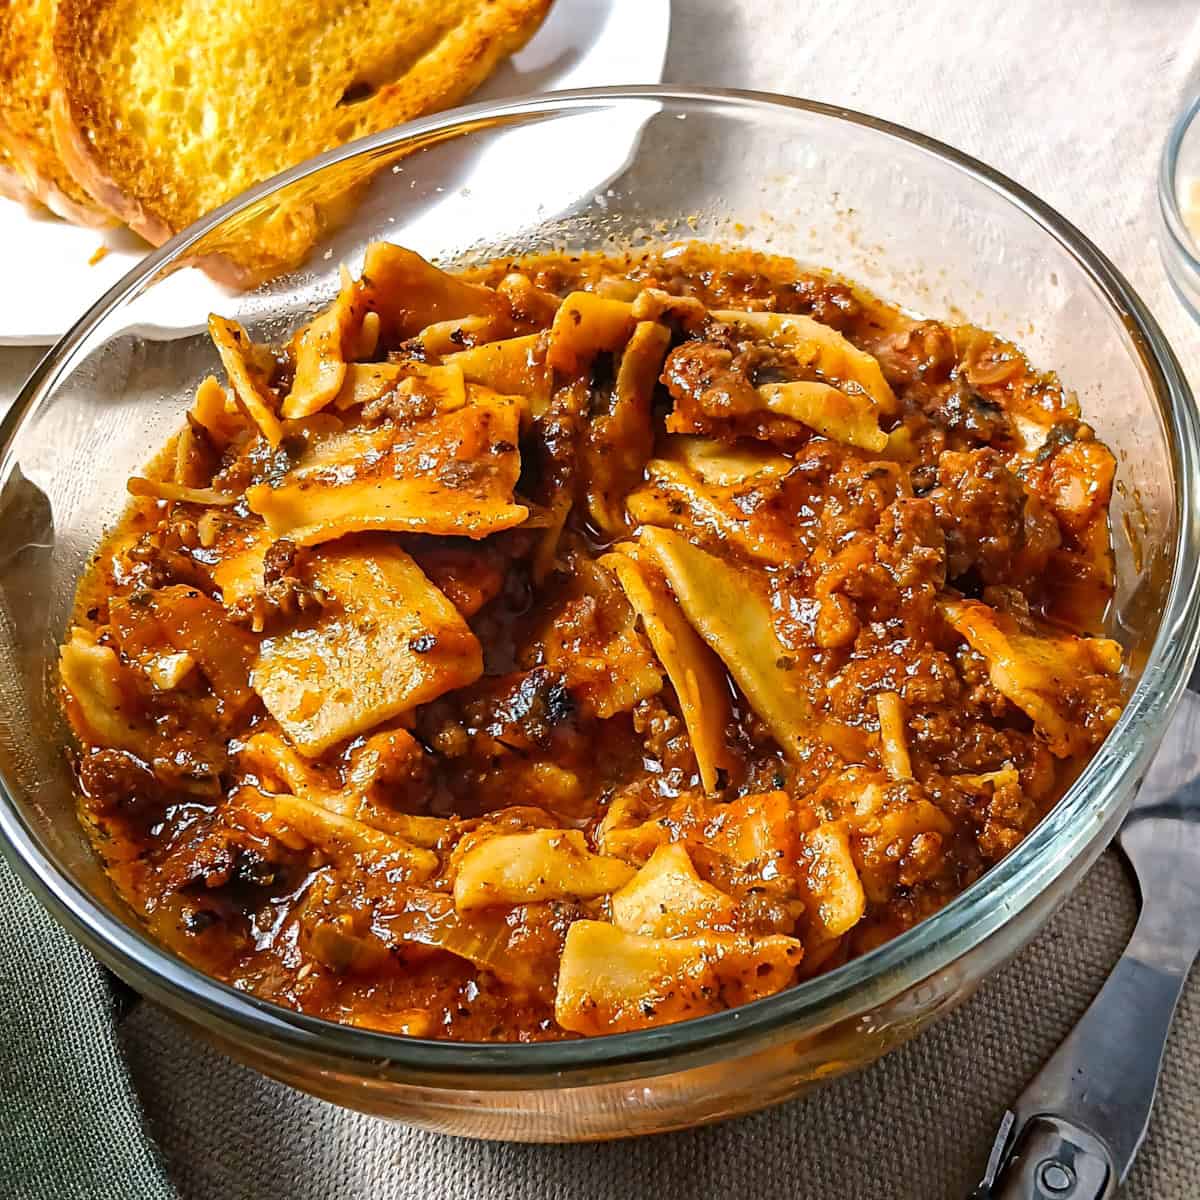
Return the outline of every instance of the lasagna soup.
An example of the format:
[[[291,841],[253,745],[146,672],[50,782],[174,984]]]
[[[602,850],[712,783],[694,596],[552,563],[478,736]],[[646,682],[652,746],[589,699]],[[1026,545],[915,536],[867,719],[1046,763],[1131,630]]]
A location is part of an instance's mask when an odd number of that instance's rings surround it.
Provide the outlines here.
[[[284,345],[258,345],[238,323],[213,315],[208,326],[220,372],[200,382],[177,438],[128,486],[132,502],[85,574],[60,660],[63,703],[76,736],[80,814],[116,887],[160,942],[233,987],[337,1022],[420,1037],[524,1041],[621,1032],[682,1020],[753,1001],[862,954],[935,912],[1012,849],[1056,801],[1121,712],[1121,649],[1099,633],[1114,580],[1107,513],[1115,462],[1055,376],[1033,369],[1014,345],[973,327],[917,318],[832,275],[759,254],[691,243],[619,256],[512,258],[453,275],[390,243],[370,246],[360,274]]]

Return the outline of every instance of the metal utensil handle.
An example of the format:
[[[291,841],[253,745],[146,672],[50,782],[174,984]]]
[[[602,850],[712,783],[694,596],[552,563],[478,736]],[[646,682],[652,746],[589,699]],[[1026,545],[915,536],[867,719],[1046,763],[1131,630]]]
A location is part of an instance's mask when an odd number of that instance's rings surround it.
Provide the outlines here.
[[[1116,1192],[1144,1136],[1154,1098],[1167,1035],[1192,957],[1177,946],[1164,955],[1160,916],[1152,905],[1145,907],[1126,950],[1086,1013],[1014,1105],[1014,1120],[1001,1130],[1005,1148],[993,1155],[994,1173],[979,1194],[994,1200],[1107,1200]]]
[[[984,1200],[1109,1200],[1117,1190],[1117,1174],[1103,1145],[1088,1132],[1057,1118],[1038,1116],[1024,1125],[996,1184],[983,1193]]]

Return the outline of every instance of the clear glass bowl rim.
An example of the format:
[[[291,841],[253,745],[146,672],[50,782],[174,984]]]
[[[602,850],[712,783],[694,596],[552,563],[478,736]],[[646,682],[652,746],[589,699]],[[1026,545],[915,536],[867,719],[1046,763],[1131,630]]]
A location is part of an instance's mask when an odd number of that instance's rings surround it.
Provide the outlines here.
[[[365,137],[300,164],[242,194],[178,235],[138,265],[87,311],[40,362],[0,425],[0,477],[7,477],[14,442],[26,414],[54,382],[69,357],[101,321],[224,220],[278,189],[366,151],[388,149],[410,139],[496,119],[516,121],[655,100],[667,107],[783,114],[794,111],[855,125],[903,142],[949,165],[1003,197],[1063,247],[1098,287],[1130,334],[1158,398],[1177,475],[1175,564],[1167,604],[1143,673],[1115,729],[1057,806],[1011,854],[943,909],[911,930],[838,969],[741,1008],[650,1030],[556,1043],[454,1043],[373,1032],[311,1017],[233,989],[167,953],[140,931],[123,923],[57,867],[17,804],[7,780],[0,778],[0,846],[40,900],[79,940],[133,976],[152,979],[174,1008],[296,1052],[329,1055],[389,1073],[492,1078],[479,1086],[515,1084],[524,1076],[549,1078],[553,1087],[598,1070],[654,1063],[671,1070],[685,1057],[711,1057],[746,1040],[861,1015],[884,996],[894,994],[951,965],[1038,897],[1083,848],[1146,768],[1195,659],[1200,631],[1200,590],[1187,586],[1200,565],[1200,520],[1194,496],[1200,453],[1200,423],[1185,376],[1157,323],[1125,278],[1081,232],[1033,194],[985,164],[924,134],[851,109],[788,96],[742,90],[648,85],[582,89],[467,106]]]
[[[1159,162],[1157,187],[1159,207],[1163,225],[1175,251],[1180,255],[1193,276],[1200,280],[1200,255],[1195,238],[1189,232],[1179,204],[1178,179],[1179,159],[1185,137],[1200,111],[1200,92],[1186,103],[1168,131]],[[1172,285],[1178,286],[1172,277]],[[1190,309],[1190,301],[1184,301]]]

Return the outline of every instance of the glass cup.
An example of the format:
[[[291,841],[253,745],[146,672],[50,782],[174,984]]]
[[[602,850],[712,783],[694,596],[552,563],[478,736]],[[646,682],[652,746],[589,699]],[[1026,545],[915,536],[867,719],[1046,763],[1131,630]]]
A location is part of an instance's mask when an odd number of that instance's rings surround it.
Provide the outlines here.
[[[1196,119],[1200,109],[1200,80],[1197,80],[1167,137],[1160,161],[1158,183],[1159,250],[1165,271],[1180,301],[1193,318],[1200,322],[1200,123]]]

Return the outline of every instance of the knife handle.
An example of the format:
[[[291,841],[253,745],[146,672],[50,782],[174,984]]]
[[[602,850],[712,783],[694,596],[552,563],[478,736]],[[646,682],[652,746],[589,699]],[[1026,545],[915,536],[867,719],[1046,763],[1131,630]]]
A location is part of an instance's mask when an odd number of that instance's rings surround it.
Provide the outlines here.
[[[992,1200],[1109,1200],[1122,1181],[1145,1134],[1155,1094],[1166,1039],[1191,960],[1188,954],[1163,954],[1161,915],[1149,904],[1144,907],[1127,949],[1085,1014],[1014,1105],[1011,1118],[1003,1124],[979,1196]]]
[[[1107,1200],[1115,1195],[1117,1186],[1116,1173],[1103,1145],[1087,1131],[1059,1118],[1038,1115],[1021,1126],[998,1179],[983,1195],[986,1200]]]

